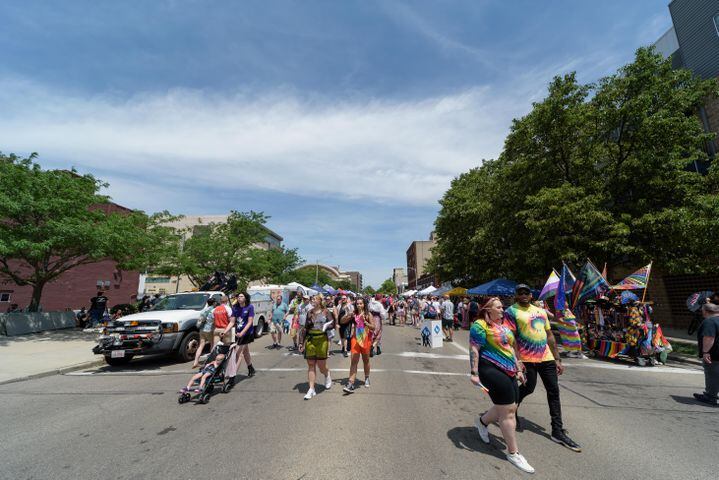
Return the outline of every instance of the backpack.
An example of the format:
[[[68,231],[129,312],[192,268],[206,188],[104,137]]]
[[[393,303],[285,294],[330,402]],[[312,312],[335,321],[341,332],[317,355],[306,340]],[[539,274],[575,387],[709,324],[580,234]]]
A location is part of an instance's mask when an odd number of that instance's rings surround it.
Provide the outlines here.
[[[430,319],[434,319],[437,318],[438,313],[434,305],[430,302],[427,306],[425,313],[425,317]]]

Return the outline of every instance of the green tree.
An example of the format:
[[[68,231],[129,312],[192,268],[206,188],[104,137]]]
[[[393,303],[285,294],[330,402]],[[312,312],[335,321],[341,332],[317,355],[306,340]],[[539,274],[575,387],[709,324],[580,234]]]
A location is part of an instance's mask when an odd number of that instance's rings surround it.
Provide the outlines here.
[[[371,286],[369,285],[363,288],[361,293],[371,296],[378,292]]]
[[[308,287],[314,284],[316,280],[319,285],[332,284],[330,277],[322,270],[316,271],[316,267],[312,265],[308,265],[294,269],[275,278],[276,283],[283,284],[287,284],[292,282],[296,282]]]
[[[202,285],[214,272],[219,271],[236,275],[239,289],[243,290],[250,281],[279,277],[295,268],[301,261],[295,250],[279,249],[266,249],[260,247],[268,231],[264,226],[268,217],[259,212],[240,212],[232,211],[225,222],[194,226],[182,232],[185,240],[174,256],[173,261],[163,269],[165,273],[180,275],[185,273],[196,286]]]
[[[388,295],[393,295],[397,294],[397,287],[391,278],[387,278],[380,286],[377,292]]]
[[[479,283],[500,276],[538,282],[562,260],[578,264],[587,258],[632,266],[653,260],[674,273],[707,272],[719,264],[719,254],[707,242],[719,228],[719,173],[714,165],[708,175],[701,175],[694,167],[709,162],[704,144],[713,136],[704,132],[696,111],[705,98],[719,95],[717,81],[696,79],[689,71],[671,69],[671,63],[647,48],[638,49],[634,61],[593,85],[580,85],[573,74],[557,77],[549,84],[547,97],[522,118],[514,120],[500,157],[457,177],[440,202],[441,208],[434,225],[439,240],[428,268],[443,278],[457,278],[468,284]]]
[[[169,217],[165,212],[148,217],[142,212],[108,213],[109,197],[99,194],[100,189],[108,185],[90,175],[80,175],[76,171],[44,170],[35,162],[36,153],[27,158],[0,154],[0,277],[19,286],[32,286],[32,299],[28,310],[36,312],[41,302],[43,289],[47,284],[73,268],[109,258],[118,261],[120,268],[143,268],[164,262],[164,255],[170,242],[178,240],[169,230],[159,225]]]

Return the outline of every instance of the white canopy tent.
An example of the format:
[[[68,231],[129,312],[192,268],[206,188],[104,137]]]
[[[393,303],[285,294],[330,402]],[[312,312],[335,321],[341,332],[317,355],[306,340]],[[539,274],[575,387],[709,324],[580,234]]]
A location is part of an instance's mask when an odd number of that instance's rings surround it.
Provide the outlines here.
[[[402,296],[407,297],[409,297],[415,295],[417,292],[417,290],[410,290],[403,293]]]
[[[430,285],[430,286],[418,292],[417,293],[418,296],[425,296],[433,292],[438,289],[432,285]]]

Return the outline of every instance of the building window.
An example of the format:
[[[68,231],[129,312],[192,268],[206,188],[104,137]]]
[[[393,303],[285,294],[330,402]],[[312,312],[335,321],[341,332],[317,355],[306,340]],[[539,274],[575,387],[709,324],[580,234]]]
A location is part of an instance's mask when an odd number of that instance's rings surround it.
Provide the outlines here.
[[[146,283],[169,283],[171,279],[170,277],[147,277],[146,279]]]
[[[718,13],[714,15],[713,20],[716,32],[717,32],[717,35],[719,35],[719,13]]]
[[[0,303],[10,302],[11,297],[11,293],[9,292],[0,292]]]

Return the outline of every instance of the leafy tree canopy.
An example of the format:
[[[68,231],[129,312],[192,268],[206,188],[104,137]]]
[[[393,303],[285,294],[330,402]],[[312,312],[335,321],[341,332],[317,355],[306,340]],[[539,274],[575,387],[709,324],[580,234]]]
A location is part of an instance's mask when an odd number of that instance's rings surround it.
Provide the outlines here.
[[[577,265],[587,257],[614,265],[637,266],[652,260],[672,273],[698,273],[717,270],[719,254],[711,245],[719,228],[719,169],[714,163],[706,176],[698,171],[709,162],[705,145],[714,136],[705,132],[696,112],[706,97],[719,95],[718,81],[695,78],[690,71],[671,69],[671,63],[648,48],[640,48],[633,62],[595,84],[579,85],[574,74],[555,77],[549,85],[546,99],[537,103],[525,117],[514,120],[500,157],[455,178],[440,202],[441,208],[434,226],[439,240],[427,268],[445,278],[457,279],[470,286],[499,276],[538,283],[562,260]]]
[[[377,292],[388,295],[393,295],[397,294],[397,287],[392,279],[393,278],[387,278],[380,286]]]

